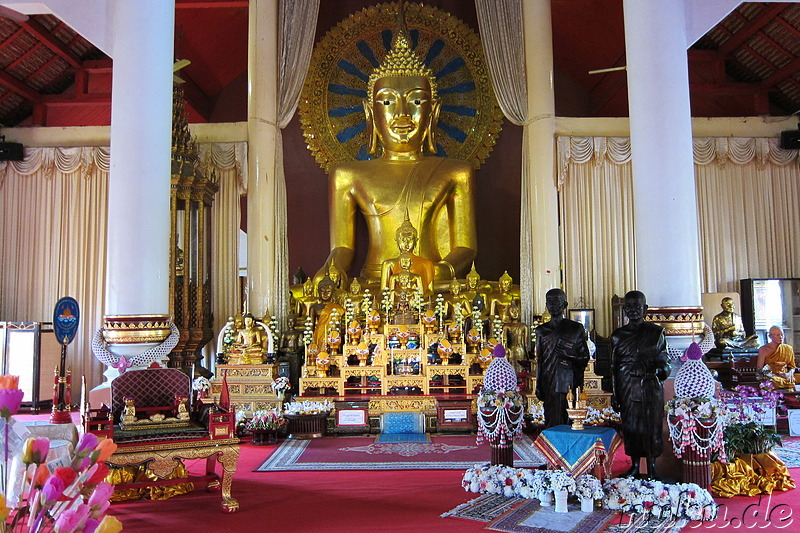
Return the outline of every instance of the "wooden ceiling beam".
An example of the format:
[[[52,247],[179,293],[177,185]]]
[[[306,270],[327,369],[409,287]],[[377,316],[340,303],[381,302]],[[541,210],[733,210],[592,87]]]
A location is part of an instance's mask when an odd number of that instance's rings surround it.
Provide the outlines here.
[[[800,31],[784,19],[780,17],[776,17],[776,21],[788,31],[794,34],[796,38],[800,39]]]
[[[6,49],[15,40],[26,31],[19,27],[15,32],[1,42],[0,43],[0,52]]]
[[[782,2],[766,6],[762,12],[744,25],[743,27],[734,33],[732,37],[719,48],[718,53],[722,56],[726,56],[745,42],[754,34],[759,31],[769,22],[776,17],[787,8],[788,3]]]
[[[106,104],[111,105],[111,92],[107,93],[82,93],[71,96],[65,96],[64,94],[50,95],[43,95],[41,99],[41,103],[49,107],[82,106],[93,106]]]
[[[9,71],[13,70],[18,66],[26,59],[35,52],[44,46],[41,42],[37,42],[37,43],[21,55],[6,67],[4,70]]]
[[[74,68],[80,68],[81,64],[81,59],[70,50],[58,39],[42,25],[33,19],[29,19],[19,25],[24,28],[36,38],[41,41],[53,52],[63,59]]]
[[[22,97],[35,103],[39,102],[41,99],[41,94],[36,90],[10,75],[5,70],[0,70],[0,84]]]

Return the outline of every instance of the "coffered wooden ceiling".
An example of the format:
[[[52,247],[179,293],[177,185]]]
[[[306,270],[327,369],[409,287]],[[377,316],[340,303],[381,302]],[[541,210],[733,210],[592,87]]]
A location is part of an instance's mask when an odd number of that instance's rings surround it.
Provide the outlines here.
[[[784,116],[800,112],[800,3],[747,2],[742,4],[688,50],[692,115],[699,117],[771,115]],[[109,124],[113,61],[53,15],[33,15],[24,20],[0,19],[0,125],[49,126],[102,125]],[[625,56],[622,0],[552,0],[552,8],[557,114],[561,116],[627,116],[626,72],[622,71],[589,75],[591,70],[625,66]],[[176,0],[176,57],[192,61],[181,73],[192,123],[246,120],[246,92],[248,0]],[[318,35],[356,9],[374,3],[367,0],[321,0]],[[450,12],[477,28],[473,2],[464,0],[433,0],[426,2]]]

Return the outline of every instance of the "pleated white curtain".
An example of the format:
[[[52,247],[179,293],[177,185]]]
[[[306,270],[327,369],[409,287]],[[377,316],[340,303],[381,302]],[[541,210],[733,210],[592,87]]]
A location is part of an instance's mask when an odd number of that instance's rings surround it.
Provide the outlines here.
[[[634,256],[633,211],[633,196],[630,142],[628,138],[593,138],[559,137],[557,143],[561,250],[564,259],[563,272],[564,288],[570,302],[575,305],[581,298],[588,307],[596,309],[595,328],[603,336],[611,333],[611,295],[621,295],[635,287],[636,276]]]
[[[76,401],[80,392],[80,377],[84,374],[90,387],[102,382],[102,368],[95,360],[90,347],[91,336],[102,322],[105,278],[107,191],[110,153],[108,148],[85,147],[81,148],[26,148],[24,162],[0,162],[0,321],[52,322],[54,304],[63,296],[74,296],[82,309],[77,335],[67,350],[67,359],[73,375],[73,397]],[[50,389],[44,386],[41,398],[46,399]]]
[[[234,143],[202,143],[198,145],[199,158],[204,167],[204,172],[208,177],[213,171],[218,178],[219,190],[214,199],[212,210],[212,238],[211,259],[212,299],[213,327],[216,335],[225,324],[229,317],[241,312],[242,308],[238,263],[239,249],[239,229],[241,225],[241,196],[246,193],[247,173],[247,145],[244,141]],[[216,337],[204,351],[208,354],[216,353]]]
[[[777,139],[754,138],[695,138],[693,142],[701,249],[701,287],[704,292],[738,291],[738,280],[751,277],[800,277],[800,265],[796,259],[800,244],[800,166],[797,152],[779,149]],[[561,214],[561,245],[564,258],[564,286],[571,299],[579,297],[598,310],[596,321],[598,332],[603,335],[611,334],[610,298],[614,293],[620,295],[636,286],[636,269],[633,243],[632,186],[629,139],[625,138],[587,137],[559,137],[557,141],[559,197]]]
[[[276,269],[272,274],[274,299],[271,310],[276,317],[281,330],[287,325],[289,301],[289,280],[286,199],[286,188],[283,158],[282,130],[288,125],[297,107],[313,49],[319,5],[319,0],[281,0],[279,7],[280,29],[279,37],[278,124],[275,147],[275,176],[273,193],[276,199],[274,216]]]
[[[523,126],[523,146],[528,147],[528,140],[530,119],[528,115],[524,32],[522,6],[521,0],[475,0],[478,23],[492,85],[500,107],[507,119],[516,125]],[[534,309],[532,264],[533,236],[529,230],[530,224],[531,188],[530,181],[530,161],[528,150],[523,149],[521,171],[521,179],[522,187],[520,199],[521,206],[520,259],[520,289],[523,296],[521,303],[522,320],[531,323]]]

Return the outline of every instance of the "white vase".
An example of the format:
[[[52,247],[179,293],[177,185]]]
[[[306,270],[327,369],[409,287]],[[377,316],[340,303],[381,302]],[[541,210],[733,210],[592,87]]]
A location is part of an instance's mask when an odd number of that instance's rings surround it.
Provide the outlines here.
[[[581,511],[586,513],[590,513],[594,511],[594,499],[589,497],[581,497]]]
[[[553,506],[553,491],[547,491],[545,492],[540,492],[538,497],[541,506]]]
[[[567,500],[569,494],[567,490],[555,490],[555,504],[554,511],[558,513],[564,513],[568,512],[568,505]]]

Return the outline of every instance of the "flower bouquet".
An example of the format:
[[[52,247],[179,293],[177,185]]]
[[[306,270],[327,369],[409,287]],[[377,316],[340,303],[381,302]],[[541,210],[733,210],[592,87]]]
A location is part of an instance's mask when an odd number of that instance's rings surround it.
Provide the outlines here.
[[[333,404],[327,400],[322,401],[312,401],[292,402],[284,405],[284,415],[288,422],[288,430],[290,437],[309,438],[322,437],[325,432],[326,419],[330,412],[333,408]]]
[[[575,479],[567,471],[561,470],[554,470],[550,472],[550,481],[551,487],[555,496],[555,512],[568,512],[567,501],[569,492],[574,492],[576,487]]]
[[[279,398],[283,398],[286,392],[291,389],[291,384],[288,377],[280,376],[271,383],[271,387],[273,391]]]
[[[45,462],[50,444],[47,438],[30,438],[24,443],[20,457],[23,467],[19,490],[20,500],[16,510],[8,509],[4,496],[0,498],[0,516],[6,517],[2,531],[55,531],[59,533],[115,533],[121,531],[122,525],[114,516],[103,516],[109,506],[109,500],[115,488],[104,480],[110,471],[105,462],[116,450],[116,445],[110,438],[99,442],[95,434],[85,433],[81,437],[68,466],[56,467],[52,473]]]
[[[253,435],[252,444],[259,445],[274,444],[277,440],[277,435],[278,431],[286,426],[287,422],[282,413],[276,410],[267,410],[257,411],[252,414],[252,417],[247,420],[245,424],[245,429]]]
[[[198,376],[193,380],[192,385],[192,389],[197,392],[197,398],[206,398],[211,388],[211,384],[209,380],[202,376]]]
[[[530,499],[537,497],[534,485],[535,472],[528,469],[517,469],[512,467],[497,465],[476,465],[466,471],[462,480],[462,487],[467,491],[482,493],[502,494],[507,497],[516,497]]]
[[[333,408],[333,403],[327,400],[321,401],[305,401],[288,403],[284,405],[284,415],[317,415],[322,414],[327,415]]]
[[[657,481],[640,480],[631,478],[616,478],[606,481],[603,487],[605,495],[602,501],[605,508],[628,514],[638,514],[659,519],[680,520],[694,520],[709,521],[716,519],[718,507],[709,492],[695,484],[688,483],[674,484],[667,484]]]
[[[602,499],[604,495],[601,482],[594,476],[590,474],[584,474],[577,477],[575,481],[575,487],[574,492],[579,498],[581,502],[581,511],[586,512],[592,512],[594,505],[594,501]]]

